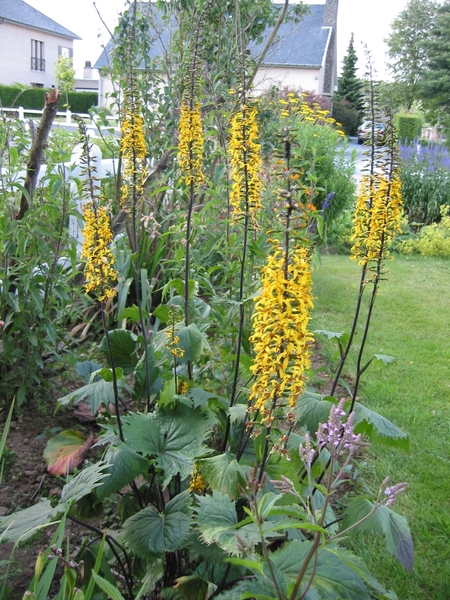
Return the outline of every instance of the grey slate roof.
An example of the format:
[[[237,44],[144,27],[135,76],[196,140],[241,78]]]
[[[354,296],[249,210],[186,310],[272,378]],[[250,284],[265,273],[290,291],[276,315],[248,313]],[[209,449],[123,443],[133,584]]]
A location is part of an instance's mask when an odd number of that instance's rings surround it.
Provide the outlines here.
[[[275,42],[266,55],[263,65],[277,66],[281,65],[290,66],[322,66],[331,29],[323,27],[325,5],[310,5],[307,13],[297,24],[291,21],[283,22],[278,31]],[[262,50],[271,31],[269,28],[264,34],[264,38],[260,44],[249,46],[253,56],[257,57]]]
[[[303,16],[299,23],[289,21],[282,24],[278,32],[276,40],[266,56],[262,66],[272,66],[276,65],[318,67],[323,63],[330,33],[330,29],[323,26],[325,5],[310,5],[307,14]],[[169,40],[169,31],[162,26],[150,50],[151,59],[161,55]],[[107,55],[110,55],[113,46],[111,39],[93,67],[97,68],[108,67]],[[256,58],[263,48],[267,39],[271,32],[271,27],[265,33],[260,43],[250,45],[251,54]],[[280,7],[283,5],[274,5]]]
[[[64,37],[77,40],[81,38],[31,6],[22,0],[0,0],[0,19],[4,19],[5,21],[23,25],[36,29],[52,33]]]

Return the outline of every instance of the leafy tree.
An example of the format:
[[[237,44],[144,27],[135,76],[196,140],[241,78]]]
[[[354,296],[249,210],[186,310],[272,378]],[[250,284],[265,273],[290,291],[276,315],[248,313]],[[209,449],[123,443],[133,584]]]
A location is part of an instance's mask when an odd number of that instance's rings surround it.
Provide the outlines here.
[[[450,107],[450,72],[449,68],[450,60],[450,2],[446,1],[443,5],[439,7],[432,27],[423,42],[427,58],[426,67],[422,74],[420,91],[425,105],[433,121],[442,123],[448,126],[450,121],[448,114]]]
[[[73,62],[72,58],[64,56],[59,56],[58,61],[55,65],[54,75],[55,77],[55,82],[57,87],[61,93],[65,94],[66,98],[66,107],[69,108],[68,103],[68,93],[75,90],[75,70],[73,67]]]
[[[410,0],[407,6],[392,23],[392,31],[386,40],[390,60],[388,65],[392,72],[395,81],[400,88],[400,94],[403,98],[404,107],[409,110],[414,102],[420,98],[421,78],[428,61],[428,52],[425,42],[433,28],[433,20],[439,5],[433,0]]]
[[[352,104],[359,112],[362,112],[364,108],[364,95],[362,90],[363,86],[363,82],[357,77],[357,64],[358,58],[354,46],[354,36],[352,32],[346,55],[343,60],[342,74],[338,81],[338,90],[334,97],[338,100],[346,100]]]

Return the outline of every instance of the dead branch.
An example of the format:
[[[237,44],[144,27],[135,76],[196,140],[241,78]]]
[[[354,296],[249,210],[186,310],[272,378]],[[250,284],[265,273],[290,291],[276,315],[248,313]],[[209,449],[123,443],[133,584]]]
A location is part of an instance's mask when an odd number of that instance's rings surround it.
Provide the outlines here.
[[[27,165],[26,176],[24,186],[25,190],[22,194],[20,204],[20,208],[15,216],[16,220],[21,220],[29,208],[29,200],[32,201],[37,184],[37,180],[40,168],[42,162],[44,149],[55,117],[58,109],[58,103],[60,95],[56,88],[52,88],[45,96],[45,103],[43,112],[39,126],[33,143],[30,152],[29,159]]]

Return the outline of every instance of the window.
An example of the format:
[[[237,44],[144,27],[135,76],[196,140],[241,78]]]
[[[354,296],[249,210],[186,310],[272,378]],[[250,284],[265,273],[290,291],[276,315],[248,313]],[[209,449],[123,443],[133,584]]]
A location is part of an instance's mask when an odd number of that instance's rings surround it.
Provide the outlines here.
[[[31,39],[31,70],[45,72],[44,47],[44,42]]]
[[[43,88],[44,86],[44,84],[42,83],[31,82],[31,87],[36,88]]]
[[[58,55],[67,58],[72,58],[73,56],[73,51],[71,48],[60,46],[58,46]]]

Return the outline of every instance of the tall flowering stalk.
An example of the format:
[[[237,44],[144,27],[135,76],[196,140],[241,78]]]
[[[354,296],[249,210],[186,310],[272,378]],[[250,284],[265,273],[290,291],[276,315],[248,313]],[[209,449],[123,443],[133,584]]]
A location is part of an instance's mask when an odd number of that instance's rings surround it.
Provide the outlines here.
[[[310,347],[313,341],[313,336],[308,327],[313,302],[311,292],[312,283],[307,249],[297,245],[287,257],[285,249],[277,244],[262,270],[262,291],[256,302],[253,320],[253,332],[250,339],[256,354],[251,370],[256,377],[249,396],[249,413],[258,412],[261,416],[261,424],[269,427],[273,424],[275,408],[283,405],[293,408],[305,387],[305,372],[310,366]]]
[[[179,129],[178,158],[181,175],[181,180],[188,188],[188,194],[185,243],[186,250],[185,259],[184,288],[184,315],[185,325],[188,326],[190,321],[189,310],[190,251],[191,247],[191,231],[192,215],[196,194],[204,182],[203,161],[203,154],[204,140],[200,100],[202,91],[200,70],[201,66],[201,41],[205,15],[211,5],[211,1],[204,8],[200,15],[195,33],[188,56],[186,70],[187,74],[185,81],[180,112]],[[187,364],[188,377],[192,380],[192,366],[189,360]]]
[[[85,292],[95,294],[100,302],[102,320],[112,372],[115,406],[120,438],[124,442],[120,412],[118,383],[114,363],[114,358],[108,333],[105,306],[106,301],[114,297],[116,292],[114,285],[117,280],[117,276],[114,266],[115,259],[110,247],[113,240],[113,235],[111,229],[109,212],[99,193],[99,188],[95,165],[92,164],[89,142],[84,121],[80,117],[78,120],[82,146],[81,164],[83,165],[82,174],[86,177],[83,181],[82,190],[84,196],[87,201],[83,211],[85,221],[83,246],[80,258],[85,260]]]
[[[141,105],[139,92],[136,79],[134,62],[136,50],[135,46],[137,11],[137,5],[134,1],[132,23],[126,51],[128,62],[128,75],[125,92],[121,128],[121,139],[120,143],[121,157],[124,165],[121,192],[121,206],[129,215],[131,222],[131,247],[135,254],[134,267],[134,279],[139,317],[139,323],[143,339],[146,383],[147,408],[150,409],[150,376],[147,328],[142,307],[140,284],[140,269],[138,256],[137,217],[138,208],[144,196],[144,185],[147,174],[146,165],[147,148],[145,139],[144,122],[141,112]]]
[[[110,247],[113,239],[110,223],[110,215],[107,208],[98,204],[97,200],[91,200],[83,207],[83,213],[85,224],[83,231],[84,239],[80,258],[85,260],[85,293],[94,293],[102,303],[113,297],[117,293],[114,285],[118,279],[114,266],[115,259]]]
[[[230,204],[232,208],[234,220],[243,222],[243,236],[238,298],[239,306],[239,322],[236,349],[236,356],[230,402],[230,407],[235,404],[236,399],[243,332],[245,320],[244,293],[245,270],[247,265],[248,238],[251,219],[253,227],[258,227],[257,216],[262,207],[261,198],[262,188],[262,162],[260,149],[258,124],[257,120],[258,112],[256,102],[246,97],[245,82],[245,73],[244,76],[242,100],[241,107],[237,109],[231,119],[230,126],[229,149],[232,187],[230,194]],[[226,448],[230,427],[230,421],[228,421],[225,435],[224,448]]]
[[[357,261],[362,267],[357,303],[351,331],[346,347],[341,353],[341,357],[331,389],[331,394],[334,394],[344,365],[350,351],[356,331],[362,305],[362,298],[367,286],[371,285],[369,305],[356,363],[356,377],[352,393],[351,412],[355,402],[361,376],[367,366],[362,366],[362,359],[376,296],[381,279],[386,273],[384,267],[385,261],[390,258],[389,245],[400,230],[403,211],[403,205],[397,155],[397,143],[394,133],[392,115],[388,115],[386,134],[387,147],[383,149],[383,154],[375,152],[375,135],[372,136],[372,144],[369,150],[369,174],[362,179],[353,220],[353,226],[351,259]]]

